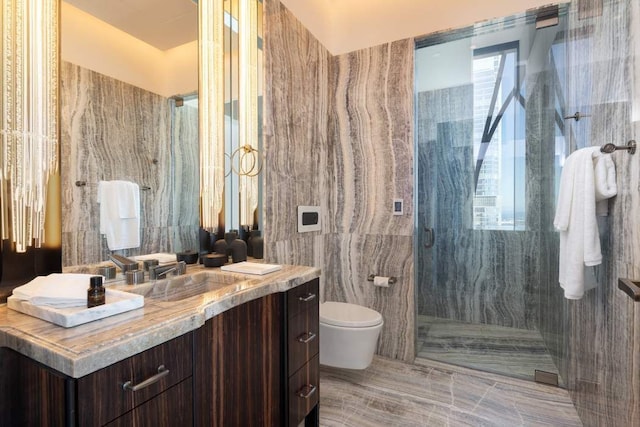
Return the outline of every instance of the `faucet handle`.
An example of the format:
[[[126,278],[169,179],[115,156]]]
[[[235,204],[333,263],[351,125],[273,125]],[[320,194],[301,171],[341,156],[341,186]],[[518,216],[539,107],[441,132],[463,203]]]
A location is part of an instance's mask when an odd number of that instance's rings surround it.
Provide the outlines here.
[[[122,270],[123,274],[129,271],[138,270],[139,266],[138,262],[125,257],[118,254],[110,254],[109,256],[110,260],[116,264]]]
[[[185,261],[180,261],[176,264],[176,268],[174,274],[177,275],[183,275],[186,273],[187,265]]]

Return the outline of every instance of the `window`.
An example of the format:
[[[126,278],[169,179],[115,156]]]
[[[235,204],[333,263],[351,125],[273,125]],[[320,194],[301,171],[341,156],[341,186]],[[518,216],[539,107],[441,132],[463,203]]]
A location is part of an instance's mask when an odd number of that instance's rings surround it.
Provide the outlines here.
[[[473,228],[483,230],[525,230],[525,171],[524,98],[521,93],[518,65],[519,48],[518,42],[514,42],[475,50],[473,60],[473,91],[474,95],[473,116],[474,157],[476,161],[474,175],[475,192],[473,202]]]

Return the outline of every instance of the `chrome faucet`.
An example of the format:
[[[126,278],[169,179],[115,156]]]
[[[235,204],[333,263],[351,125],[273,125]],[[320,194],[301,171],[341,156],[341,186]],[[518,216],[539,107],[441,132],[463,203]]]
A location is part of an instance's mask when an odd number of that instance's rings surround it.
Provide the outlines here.
[[[186,263],[183,261],[181,261],[176,263],[162,266],[154,266],[149,268],[149,280],[155,280],[160,279],[163,275],[165,278],[167,274],[172,273],[175,275],[181,275],[185,274],[186,270]]]
[[[137,262],[123,256],[116,254],[110,254],[109,256],[112,261],[121,269],[123,274],[128,271],[139,270],[139,265]]]

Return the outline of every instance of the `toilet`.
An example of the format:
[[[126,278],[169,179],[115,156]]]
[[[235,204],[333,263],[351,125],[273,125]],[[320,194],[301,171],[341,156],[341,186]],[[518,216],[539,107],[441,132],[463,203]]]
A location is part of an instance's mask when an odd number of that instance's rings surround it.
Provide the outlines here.
[[[320,365],[351,369],[365,369],[371,364],[376,347],[378,338],[384,322],[381,314],[374,310],[354,304],[330,301],[320,304],[319,310],[320,336]]]

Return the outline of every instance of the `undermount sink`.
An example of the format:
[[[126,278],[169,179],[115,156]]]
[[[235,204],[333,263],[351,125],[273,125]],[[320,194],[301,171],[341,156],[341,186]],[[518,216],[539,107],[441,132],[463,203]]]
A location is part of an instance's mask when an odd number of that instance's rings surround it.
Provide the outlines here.
[[[131,287],[127,287],[126,291],[144,296],[145,298],[160,301],[174,302],[211,292],[216,292],[211,296],[220,297],[244,290],[251,286],[249,281],[243,278],[217,273],[202,272],[194,274],[172,277],[165,279],[152,281]]]

